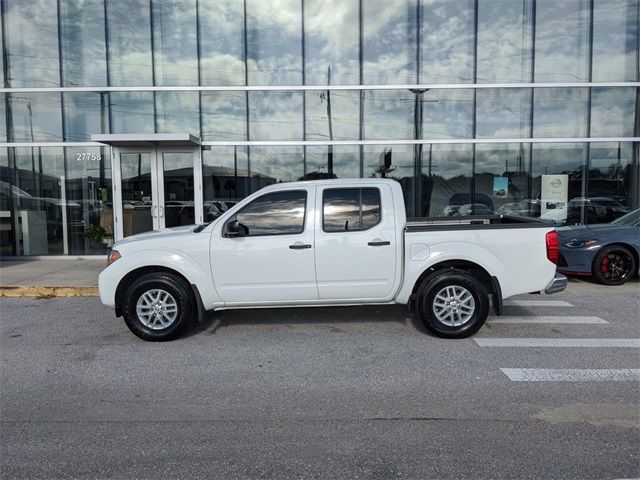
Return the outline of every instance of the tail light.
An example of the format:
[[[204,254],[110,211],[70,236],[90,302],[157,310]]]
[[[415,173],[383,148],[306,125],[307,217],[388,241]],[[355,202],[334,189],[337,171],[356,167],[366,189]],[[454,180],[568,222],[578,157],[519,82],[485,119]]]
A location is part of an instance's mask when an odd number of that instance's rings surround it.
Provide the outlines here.
[[[559,249],[558,234],[554,229],[546,234],[546,248],[547,258],[553,263],[557,265],[559,261]]]

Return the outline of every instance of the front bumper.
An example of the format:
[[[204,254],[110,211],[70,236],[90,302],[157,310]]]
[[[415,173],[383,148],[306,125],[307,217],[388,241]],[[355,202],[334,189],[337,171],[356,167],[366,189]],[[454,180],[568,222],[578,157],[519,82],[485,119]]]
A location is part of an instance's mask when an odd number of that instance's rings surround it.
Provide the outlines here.
[[[568,281],[566,276],[559,273],[556,273],[554,278],[548,286],[546,287],[545,292],[547,294],[552,294],[561,292],[565,290],[567,286]]]

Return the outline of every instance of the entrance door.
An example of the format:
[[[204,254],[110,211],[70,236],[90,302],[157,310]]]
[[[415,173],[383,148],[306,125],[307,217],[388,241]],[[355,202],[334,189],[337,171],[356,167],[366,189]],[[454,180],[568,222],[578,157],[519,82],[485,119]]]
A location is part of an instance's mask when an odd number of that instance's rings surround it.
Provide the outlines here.
[[[202,222],[202,205],[201,170],[199,149],[192,147],[113,147],[114,205],[116,240],[140,233]]]

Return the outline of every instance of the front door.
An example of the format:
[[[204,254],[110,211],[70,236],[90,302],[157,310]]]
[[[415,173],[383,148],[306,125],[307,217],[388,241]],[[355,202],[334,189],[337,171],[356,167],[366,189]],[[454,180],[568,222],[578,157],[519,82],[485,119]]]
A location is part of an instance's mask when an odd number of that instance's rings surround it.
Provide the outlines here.
[[[196,147],[113,147],[114,204],[116,240],[143,232],[192,224],[202,222],[202,201],[200,157]]]

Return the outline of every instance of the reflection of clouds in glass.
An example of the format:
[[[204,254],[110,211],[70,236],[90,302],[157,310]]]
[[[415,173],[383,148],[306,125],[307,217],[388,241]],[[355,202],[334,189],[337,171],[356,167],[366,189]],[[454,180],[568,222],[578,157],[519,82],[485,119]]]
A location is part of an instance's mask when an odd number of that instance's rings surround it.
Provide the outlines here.
[[[331,116],[333,136],[333,140],[356,140],[359,136],[359,105],[360,93],[347,91],[331,91]],[[327,113],[327,97],[326,92],[305,92],[306,134],[306,140],[329,140],[329,125]]]
[[[530,123],[531,89],[490,89],[488,90],[478,90],[477,95],[477,121],[476,138],[506,138],[529,137],[530,133]]]
[[[423,138],[427,139],[458,138],[468,138],[472,136],[473,109],[473,90],[432,90],[425,93],[423,97]]]
[[[478,65],[477,82],[526,82],[530,80],[531,64],[531,2],[513,2],[501,0],[484,0],[478,3]]]
[[[383,139],[387,138],[398,139],[410,139],[414,137],[414,120],[413,116],[415,99],[414,95],[408,91],[366,91],[364,95],[364,133],[365,139]]]
[[[243,26],[243,0],[217,0],[215,1],[199,2],[200,40],[200,55],[201,80],[203,85],[244,85],[245,68],[243,58],[243,45],[244,41]]]
[[[6,41],[6,45],[9,55],[8,61],[10,85],[14,87],[30,86],[45,87],[59,86],[58,38],[57,29],[57,15],[55,15],[55,6],[48,0],[33,0],[27,2],[23,0],[2,0],[6,5],[6,18],[4,22]],[[43,13],[54,11],[53,15]]]
[[[197,85],[198,81],[197,63],[196,12],[196,5],[195,0],[162,0],[162,2],[153,2],[154,53],[156,85]]]
[[[112,92],[110,96],[112,129],[112,133],[154,133],[154,106],[153,93],[149,92]]]
[[[60,97],[58,94],[35,93],[8,94],[11,109],[13,136],[13,141],[21,142],[38,141],[62,141]]]
[[[539,82],[563,82],[588,81],[588,38],[589,4],[584,0],[537,0],[536,7],[535,72],[535,80]]]
[[[105,50],[104,23],[95,20],[104,16],[104,7],[103,0],[67,0],[60,3],[60,34],[62,45],[63,73],[63,81],[65,86],[92,85],[107,85]]]
[[[640,8],[638,0],[596,0],[594,4],[593,35],[593,81],[640,81],[640,68],[637,54],[640,25]]]
[[[360,177],[359,146],[333,146],[333,174],[338,178],[356,178]],[[328,146],[310,146],[306,148],[306,174],[315,173],[328,174]]]
[[[353,28],[359,24],[359,2],[355,0],[305,0],[305,78],[306,84],[315,85],[327,84],[327,67],[331,65],[331,84],[359,84],[359,35],[358,28]]]
[[[415,35],[417,22],[415,18],[416,6],[415,0],[370,0],[363,3],[363,75],[365,84],[406,84],[415,83],[416,79],[415,68]]]
[[[421,73],[420,83],[464,83],[473,82],[474,15],[473,0],[458,0],[454,2],[447,0],[429,0],[423,2],[421,9],[422,13],[421,24],[421,61],[420,65]]]
[[[534,120],[533,137],[580,137],[586,135],[586,124],[588,104],[588,89],[554,88],[552,89],[539,89],[534,91]]]
[[[223,140],[246,140],[246,98],[244,92],[203,92],[201,97],[202,111],[202,134],[204,140],[220,141]]]
[[[250,147],[250,165],[252,178],[266,176],[278,182],[290,181],[294,181],[303,176],[303,151],[302,147]]]
[[[591,136],[596,137],[634,136],[635,124],[636,94],[636,89],[632,88],[594,88],[592,91]]]
[[[249,61],[247,67],[250,84],[276,85],[281,84],[287,85],[300,84],[302,78],[301,29],[302,25],[301,4],[298,0],[274,0],[270,2],[265,2],[261,0],[247,0],[247,54]]]
[[[293,191],[291,192],[279,192],[265,195],[255,200],[238,212],[236,216],[237,221],[247,227],[250,235],[289,234],[302,233],[304,226],[306,191]]]
[[[110,77],[111,84],[116,86],[135,85],[152,85],[152,62],[149,2],[128,1],[126,2],[106,2],[107,8],[109,35],[109,55]]]
[[[249,92],[250,140],[302,140],[302,92]]]
[[[158,133],[180,133],[187,132],[199,136],[198,92],[156,92],[156,105],[157,127]]]

